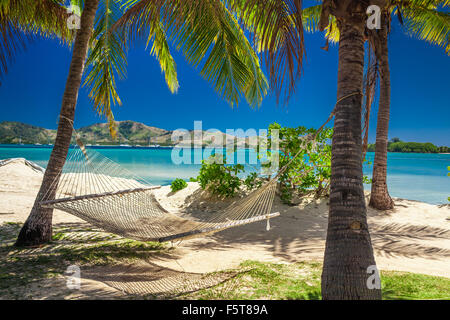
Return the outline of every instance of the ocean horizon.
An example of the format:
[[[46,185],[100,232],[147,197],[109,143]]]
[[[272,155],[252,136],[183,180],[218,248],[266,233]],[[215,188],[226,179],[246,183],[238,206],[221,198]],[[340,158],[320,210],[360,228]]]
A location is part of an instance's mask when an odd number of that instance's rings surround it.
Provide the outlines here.
[[[447,199],[450,195],[450,179],[447,175],[447,168],[450,164],[450,154],[396,153],[388,153],[388,169],[387,178],[390,195],[394,197],[425,202],[432,204],[442,204],[449,203]],[[173,147],[122,146],[90,146],[107,157],[155,185],[167,185],[177,178],[188,180],[192,177],[197,177],[201,164],[174,164],[171,157]],[[45,168],[47,164],[52,149],[52,145],[0,145],[0,159],[13,158],[24,158]],[[251,149],[239,149],[234,156],[244,156],[247,160],[255,156],[255,151]],[[259,164],[251,165],[246,161],[246,172],[259,171]],[[370,178],[372,174],[372,165],[364,164],[363,169],[364,174]],[[368,152],[365,159],[373,163],[374,152]],[[370,185],[364,184],[365,189],[370,191]],[[210,148],[202,148],[209,153]]]

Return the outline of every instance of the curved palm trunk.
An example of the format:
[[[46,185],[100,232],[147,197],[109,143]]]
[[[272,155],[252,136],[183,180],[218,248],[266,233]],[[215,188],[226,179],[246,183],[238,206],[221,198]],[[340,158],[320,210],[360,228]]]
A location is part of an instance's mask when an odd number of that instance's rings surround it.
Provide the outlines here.
[[[388,48],[387,29],[386,27],[379,31],[380,47],[381,51],[380,62],[381,77],[380,86],[380,97],[378,113],[374,161],[371,194],[369,205],[374,208],[381,210],[386,210],[391,209],[395,206],[389,194],[387,184],[387,157],[388,135],[390,112],[390,73],[388,55]]]
[[[368,288],[367,283],[368,277],[367,268],[375,263],[367,222],[365,200],[363,186],[362,158],[361,117],[362,98],[361,94],[355,94],[338,102],[335,111],[334,132],[332,142],[332,148],[330,205],[326,243],[322,276],[322,293],[323,299],[381,299],[381,290]],[[362,92],[364,64],[364,50],[363,23],[359,26],[338,20],[340,32],[338,83],[337,95],[340,99],[356,92]]]
[[[39,204],[44,196],[49,199],[53,199],[55,195],[59,176],[64,165],[70,144],[72,133],[72,125],[74,117],[78,94],[81,83],[82,76],[90,38],[93,30],[94,22],[99,0],[86,0],[81,19],[80,29],[77,30],[69,72],[63,97],[56,139],[43,179],[40,189],[30,214],[20,232],[15,246],[31,246],[43,244],[51,240],[52,234],[52,221],[53,209],[42,208]]]

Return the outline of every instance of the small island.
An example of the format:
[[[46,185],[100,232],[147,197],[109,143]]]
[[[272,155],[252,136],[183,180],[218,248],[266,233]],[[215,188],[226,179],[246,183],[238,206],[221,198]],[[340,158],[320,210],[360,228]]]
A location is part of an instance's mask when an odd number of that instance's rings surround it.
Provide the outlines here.
[[[416,153],[450,153],[450,147],[444,146],[437,146],[431,143],[407,142],[402,141],[397,137],[391,139],[388,143],[388,152]],[[375,152],[375,144],[369,144],[367,152]]]

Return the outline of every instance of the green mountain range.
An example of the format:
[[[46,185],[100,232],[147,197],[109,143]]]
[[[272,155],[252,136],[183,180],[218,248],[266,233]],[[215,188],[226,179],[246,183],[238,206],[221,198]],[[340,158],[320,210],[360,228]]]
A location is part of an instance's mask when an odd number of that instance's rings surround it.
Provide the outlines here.
[[[437,146],[431,143],[407,142],[402,141],[398,138],[392,138],[388,143],[388,152],[392,152],[415,153],[450,153],[450,148],[446,146]],[[367,151],[371,152],[375,152],[375,144],[369,144]]]
[[[129,121],[117,121],[117,137],[113,141],[110,135],[107,123],[99,123],[77,129],[78,133],[85,144],[100,145],[119,145],[146,146],[151,145],[172,146],[176,144],[183,145],[182,131],[172,131],[146,125],[141,122]],[[5,121],[0,123],[0,144],[53,144],[56,134],[56,130],[47,129],[18,122],[11,122]],[[443,153],[450,153],[450,148],[443,146],[438,147],[430,143],[404,142],[397,138],[393,138],[388,144],[388,152],[395,152]],[[235,145],[247,147],[248,144],[245,138],[237,137],[223,133],[219,131],[215,132],[202,131],[202,137],[201,141],[195,139],[194,130],[183,133],[189,135],[191,140],[198,146],[200,145],[205,146],[212,145],[215,141],[221,145],[230,140],[234,140]],[[369,152],[375,150],[375,144],[369,144],[368,149]],[[178,143],[171,140],[174,134],[179,136]],[[217,140],[217,134],[222,135],[222,142]]]
[[[77,129],[78,133],[85,144],[100,145],[118,145],[123,144],[137,146],[135,145],[145,146],[157,144],[163,146],[172,146],[178,143],[172,141],[172,136],[174,133],[180,136],[184,133],[181,131],[172,131],[146,125],[142,123],[133,121],[117,121],[117,137],[113,141],[110,135],[107,123],[99,123]],[[13,122],[5,121],[0,123],[0,144],[53,144],[56,136],[56,130],[48,129],[18,122]],[[245,138],[239,138],[225,134],[219,131],[215,133],[202,131],[202,140],[195,142],[203,146],[212,144],[215,140],[214,136],[218,133],[222,135],[224,140],[235,139],[236,145],[241,145],[246,143]],[[192,130],[187,133],[191,138],[194,141],[194,131]],[[183,138],[180,137],[178,141],[182,144]]]

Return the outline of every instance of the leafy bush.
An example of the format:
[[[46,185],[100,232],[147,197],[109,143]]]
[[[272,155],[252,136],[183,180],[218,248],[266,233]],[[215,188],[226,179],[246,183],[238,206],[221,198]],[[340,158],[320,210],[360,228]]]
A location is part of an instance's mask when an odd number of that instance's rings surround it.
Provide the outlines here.
[[[329,194],[329,189],[331,174],[331,147],[332,129],[326,127],[315,137],[318,130],[301,126],[294,128],[282,127],[276,123],[269,125],[269,130],[267,150],[264,154],[258,149],[258,158],[263,159],[273,159],[276,154],[270,151],[274,143],[274,130],[278,130],[279,142],[279,170],[287,165],[289,166],[278,178],[281,199],[286,203],[290,203],[294,194],[301,196],[311,194],[318,198]],[[225,155],[220,154],[212,156],[203,162],[198,177],[190,181],[196,180],[204,190],[208,190],[213,194],[225,197],[234,196],[243,184],[249,191],[261,187],[264,180],[255,172],[249,173],[245,179],[240,179],[237,175],[244,172],[243,164],[227,165]],[[271,168],[271,163],[267,161],[261,164],[264,169]],[[364,183],[371,183],[371,179],[364,175]],[[297,158],[292,157],[298,153]]]
[[[171,182],[171,188],[172,192],[176,192],[183,189],[187,187],[187,184],[185,180],[178,178]]]
[[[260,178],[259,178],[257,173],[256,172],[252,172],[243,180],[243,184],[246,186],[247,190],[251,191],[251,190],[260,188],[262,186],[263,182],[264,181]]]
[[[392,138],[388,143],[387,151],[391,152],[395,152],[416,153],[444,153],[448,152],[449,148],[444,146],[438,147],[431,143],[406,142],[404,142],[397,138]],[[368,152],[375,152],[375,144],[368,144]]]
[[[268,149],[270,150],[273,143],[274,134],[274,130],[278,130],[279,140],[279,165],[280,169],[289,164],[288,168],[279,176],[279,184],[282,200],[288,203],[290,202],[294,193],[304,195],[312,193],[317,197],[328,194],[331,171],[331,146],[329,142],[332,136],[332,129],[325,128],[319,133],[314,141],[311,139],[301,139],[308,136],[313,137],[317,131],[312,128],[308,128],[301,126],[294,128],[281,127],[278,123],[273,123],[269,127]],[[274,155],[269,151],[267,156],[270,158]],[[295,159],[292,157],[299,153]]]
[[[234,196],[241,186],[241,180],[237,175],[245,170],[243,164],[227,165],[225,156],[221,154],[216,155],[212,155],[209,159],[202,161],[202,165],[197,179],[202,189],[207,190],[215,195],[226,197]]]

